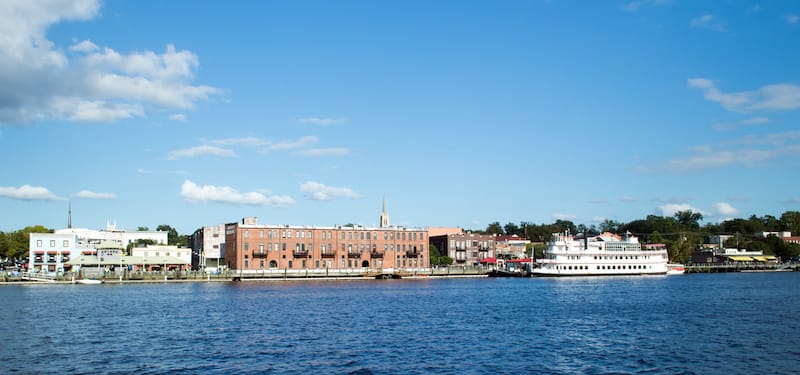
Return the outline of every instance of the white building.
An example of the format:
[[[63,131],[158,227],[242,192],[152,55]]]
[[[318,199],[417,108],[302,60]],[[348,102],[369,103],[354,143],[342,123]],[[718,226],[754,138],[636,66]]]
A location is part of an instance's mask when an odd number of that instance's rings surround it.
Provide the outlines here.
[[[64,272],[65,264],[69,261],[71,256],[78,254],[78,240],[76,234],[30,233],[29,242],[29,253],[28,272],[39,271],[60,272]]]
[[[37,271],[62,272],[71,270],[71,259],[83,253],[87,255],[96,254],[95,249],[106,240],[116,243],[124,249],[130,244],[134,244],[139,240],[149,240],[159,244],[167,245],[167,232],[157,231],[137,231],[133,232],[117,229],[115,224],[108,223],[106,229],[100,230],[94,230],[82,228],[69,228],[56,230],[55,233],[31,233],[29,240],[29,254],[28,271]]]

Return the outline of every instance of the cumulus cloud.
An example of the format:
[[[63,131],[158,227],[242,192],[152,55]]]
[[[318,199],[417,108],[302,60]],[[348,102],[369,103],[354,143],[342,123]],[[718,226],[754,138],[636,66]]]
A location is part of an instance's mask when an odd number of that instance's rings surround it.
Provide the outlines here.
[[[741,121],[742,124],[749,125],[758,125],[765,124],[769,123],[769,118],[765,117],[753,117]]]
[[[706,14],[699,17],[695,18],[691,20],[691,26],[697,28],[703,28],[708,29],[714,31],[725,31],[725,24],[713,15],[709,14]]]
[[[786,22],[790,24],[797,24],[799,21],[800,23],[800,16],[799,16],[795,14],[790,14],[785,17]]]
[[[629,195],[625,195],[620,199],[624,202],[634,202],[637,200],[636,197]]]
[[[306,195],[309,199],[320,201],[325,201],[337,198],[347,198],[351,199],[360,198],[359,194],[355,193],[352,189],[344,187],[335,187],[329,186],[313,181],[303,183],[300,187],[300,191]]]
[[[242,193],[231,187],[207,185],[200,186],[189,180],[185,180],[181,186],[180,196],[186,201],[193,203],[216,203],[263,206],[267,205],[274,206],[288,206],[294,204],[295,200],[289,196],[283,195],[275,195],[267,196],[258,192],[250,192]]]
[[[45,187],[33,186],[25,184],[19,187],[0,187],[0,197],[3,197],[16,200],[33,201],[50,201],[63,200],[63,198],[59,197],[46,188]]]
[[[668,203],[670,204],[665,204],[658,207],[661,212],[662,216],[669,217],[673,216],[676,213],[680,211],[692,211],[692,212],[704,214],[702,211],[686,203]]]
[[[63,21],[88,21],[99,16],[100,5],[98,0],[52,0],[44,2],[23,1],[19,2],[4,2],[0,9],[0,81],[0,124],[22,124],[33,121],[51,119],[84,122],[108,122],[144,116],[148,107],[163,109],[192,109],[198,101],[207,100],[222,92],[218,88],[193,84],[199,63],[197,56],[189,51],[176,49],[173,45],[167,45],[163,54],[149,51],[122,53],[111,48],[98,46],[90,40],[79,41],[66,48],[57,45],[46,37],[48,27]]]
[[[116,199],[116,195],[112,193],[99,193],[88,190],[82,190],[75,194],[75,198],[86,199],[94,199],[103,200]]]
[[[791,110],[800,109],[800,86],[784,83],[765,85],[753,91],[747,91],[731,93],[722,93],[711,80],[704,78],[692,78],[688,80],[688,87],[703,90],[705,99],[718,103],[728,111],[743,113],[761,110]]]
[[[298,118],[298,122],[323,126],[327,126],[342,123],[345,121],[343,118],[332,118],[310,117],[306,117],[302,118]]]
[[[187,114],[179,113],[177,114],[173,114],[169,116],[169,119],[175,121],[182,122],[186,122],[188,118]]]
[[[169,152],[166,158],[169,160],[173,160],[206,156],[232,157],[236,157],[235,152],[231,150],[209,145],[203,145],[184,149],[174,150]]]
[[[724,202],[719,202],[714,205],[714,211],[717,216],[729,217],[733,217],[739,214],[739,210],[734,207],[728,203]]]
[[[648,6],[655,6],[664,5],[670,3],[670,0],[638,0],[632,1],[620,5],[620,9],[624,11],[631,12],[637,12],[640,8]]]
[[[667,168],[672,171],[697,171],[735,166],[741,166],[750,168],[764,165],[781,157],[796,155],[800,155],[800,131],[789,131],[781,133],[768,134],[761,136],[748,136],[715,145],[696,146],[691,148],[692,155],[681,158],[676,158],[668,162]]]
[[[262,150],[266,152],[281,151],[290,151],[300,149],[308,148],[316,144],[320,140],[314,136],[306,136],[298,139],[297,140],[283,141],[275,143],[271,143],[267,145]]]

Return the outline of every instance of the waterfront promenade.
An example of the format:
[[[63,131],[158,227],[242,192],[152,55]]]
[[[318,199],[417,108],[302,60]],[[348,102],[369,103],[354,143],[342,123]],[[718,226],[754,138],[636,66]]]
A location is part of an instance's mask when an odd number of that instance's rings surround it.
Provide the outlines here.
[[[487,277],[494,269],[485,267],[441,267],[435,268],[406,270],[350,269],[265,270],[240,272],[232,271],[217,273],[204,273],[196,271],[148,272],[127,272],[121,273],[109,272],[91,277],[109,283],[195,282],[228,282],[251,281],[308,280],[356,280],[443,277],[457,278],[462,277]],[[759,263],[713,263],[686,265],[686,274],[704,273],[800,271],[800,262],[771,264]],[[26,284],[41,283],[69,284],[83,277],[75,273],[56,274],[52,273],[4,272],[0,278],[0,285]]]
[[[435,268],[403,270],[369,269],[344,269],[268,270],[248,271],[244,272],[234,271],[215,273],[205,273],[197,271],[147,272],[126,272],[122,273],[110,272],[91,277],[93,279],[102,280],[107,283],[138,283],[161,282],[211,282],[293,280],[354,280],[415,278],[426,277],[486,277],[491,269],[483,267],[443,267]],[[75,273],[56,274],[52,273],[36,273],[20,272],[11,274],[6,272],[0,278],[1,284],[38,283],[71,283],[83,277]]]

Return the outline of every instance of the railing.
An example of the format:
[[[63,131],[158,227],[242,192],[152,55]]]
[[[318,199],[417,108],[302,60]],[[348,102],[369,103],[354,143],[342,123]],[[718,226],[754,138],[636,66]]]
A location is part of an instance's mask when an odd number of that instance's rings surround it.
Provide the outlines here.
[[[308,256],[308,251],[306,250],[297,250],[293,251],[293,256],[296,258],[303,258]]]
[[[264,251],[254,251],[253,253],[253,257],[256,258],[263,258],[267,257],[268,253]]]
[[[407,257],[415,257],[419,256],[420,253],[417,251],[411,250],[406,252]]]
[[[361,253],[359,252],[352,252],[347,254],[347,256],[350,258],[359,258],[361,257]]]
[[[371,258],[383,258],[384,256],[384,252],[376,251],[371,251],[370,254]]]
[[[336,257],[336,253],[334,252],[323,252],[321,255],[322,258],[334,258]]]

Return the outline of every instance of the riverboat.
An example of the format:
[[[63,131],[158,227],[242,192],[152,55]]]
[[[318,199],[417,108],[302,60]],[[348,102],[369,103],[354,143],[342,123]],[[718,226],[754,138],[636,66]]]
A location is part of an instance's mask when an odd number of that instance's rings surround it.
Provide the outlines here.
[[[642,247],[637,238],[628,233],[621,237],[612,233],[606,233],[596,236],[588,236],[584,233],[574,236],[567,232],[553,234],[541,259],[537,259],[535,267],[532,271],[533,276],[606,276],[629,275],[666,275],[668,270],[667,264],[668,256],[665,246],[661,245],[646,245]]]

